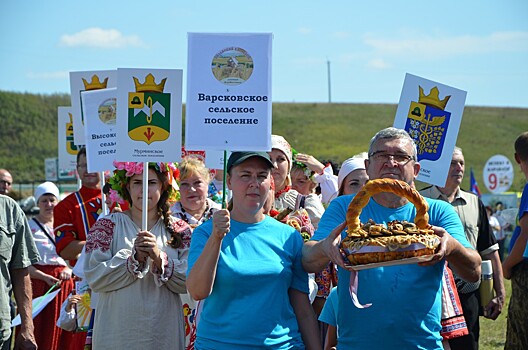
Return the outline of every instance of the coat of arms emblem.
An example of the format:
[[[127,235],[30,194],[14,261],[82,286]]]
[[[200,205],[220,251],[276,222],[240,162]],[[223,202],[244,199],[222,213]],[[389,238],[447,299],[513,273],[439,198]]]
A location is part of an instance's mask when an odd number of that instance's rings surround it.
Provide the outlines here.
[[[433,161],[439,159],[442,153],[446,132],[447,131],[451,113],[444,110],[448,101],[451,96],[445,96],[443,100],[439,100],[439,91],[436,86],[431,89],[429,95],[425,95],[423,88],[419,85],[419,97],[418,102],[412,101],[408,113],[405,129],[414,140],[417,146],[417,151],[418,161],[424,159]]]
[[[150,73],[145,77],[145,81],[142,85],[137,78],[133,77],[136,91],[128,93],[128,134],[131,139],[137,141],[143,141],[150,145],[153,142],[166,140],[170,135],[170,93],[163,93],[165,83],[167,78],[162,79],[160,83],[156,85],[154,76]]]
[[[66,149],[67,153],[73,155],[77,155],[79,150],[79,148],[75,145],[74,140],[74,135],[72,118],[73,118],[71,113],[68,113],[69,117],[69,121],[65,124],[66,134],[65,132],[66,144]]]

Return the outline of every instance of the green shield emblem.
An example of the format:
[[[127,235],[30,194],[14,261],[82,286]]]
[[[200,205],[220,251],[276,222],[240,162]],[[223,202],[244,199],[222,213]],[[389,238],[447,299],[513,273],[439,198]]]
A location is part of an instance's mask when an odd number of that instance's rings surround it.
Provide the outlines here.
[[[149,144],[158,141],[165,141],[170,135],[170,93],[144,92],[129,93],[128,106],[128,134],[131,139],[137,141],[143,141]]]

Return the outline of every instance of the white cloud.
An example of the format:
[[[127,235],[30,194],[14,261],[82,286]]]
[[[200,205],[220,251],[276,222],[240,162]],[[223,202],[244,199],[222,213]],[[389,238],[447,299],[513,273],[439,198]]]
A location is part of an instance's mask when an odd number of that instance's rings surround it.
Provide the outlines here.
[[[372,69],[381,70],[385,69],[390,68],[390,65],[380,58],[374,58],[367,62],[367,67]]]
[[[373,49],[379,54],[383,55],[412,56],[423,59],[425,54],[428,54],[428,58],[443,58],[463,54],[476,54],[506,52],[519,52],[528,51],[528,32],[496,32],[486,36],[476,36],[468,35],[449,37],[442,37],[424,36],[412,38],[400,39],[387,39],[374,37],[373,35],[365,35],[364,40],[365,44]]]
[[[307,35],[312,33],[312,29],[307,27],[301,27],[297,29],[300,34]]]
[[[35,79],[54,80],[58,80],[69,79],[69,72],[67,71],[58,71],[54,72],[29,72],[25,75],[30,79]]]
[[[124,36],[122,33],[115,29],[104,29],[96,27],[92,27],[70,35],[66,34],[61,36],[60,41],[60,46],[73,47],[85,47],[108,48],[140,47],[145,46],[141,39],[136,35]]]

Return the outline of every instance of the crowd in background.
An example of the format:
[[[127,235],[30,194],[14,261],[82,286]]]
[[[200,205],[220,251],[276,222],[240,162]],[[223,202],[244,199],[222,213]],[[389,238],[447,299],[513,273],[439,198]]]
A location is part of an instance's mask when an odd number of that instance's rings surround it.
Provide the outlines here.
[[[517,227],[501,217],[502,202],[486,207],[477,196],[460,188],[466,166],[462,149],[455,148],[445,187],[430,186],[420,190],[430,205],[430,220],[443,243],[430,266],[408,265],[397,270],[388,268],[366,270],[356,276],[344,267],[338,248],[348,203],[370,178],[397,178],[414,186],[419,167],[414,144],[406,132],[388,127],[376,134],[365,150],[337,165],[294,150],[284,137],[273,134],[271,152],[233,152],[227,163],[225,188],[222,169],[207,169],[202,159],[190,155],[178,163],[149,163],[145,170],[142,163],[118,163],[101,187],[101,174],[88,172],[84,148],[77,155],[77,171],[82,187],[63,198],[54,182],[44,182],[34,189],[35,208],[28,209],[25,216],[19,208],[0,195],[2,211],[2,246],[2,312],[1,335],[2,349],[8,349],[14,343],[21,348],[58,349],[244,349],[250,347],[325,349],[394,346],[414,345],[434,349],[477,349],[480,335],[479,316],[495,320],[502,311],[506,299],[503,277],[512,279],[512,299],[509,311],[506,349],[528,348],[526,309],[527,254],[523,255],[527,234],[528,189],[523,192]],[[381,220],[414,218],[414,208],[404,199],[385,194],[375,195],[362,214]],[[480,260],[489,260],[493,267],[494,298],[487,305],[480,305]],[[383,309],[353,307],[348,286],[357,277],[364,297],[386,305]],[[528,180],[528,133],[521,134],[515,144],[515,158]],[[27,311],[30,299],[57,293],[32,321]],[[86,328],[80,324],[77,313],[84,300],[78,288],[87,288],[91,301]],[[0,194],[9,196],[14,179],[8,170],[0,169]],[[15,329],[16,341],[10,338],[9,324],[14,315],[15,300],[21,317],[21,325]],[[389,325],[393,316],[405,320],[407,330]],[[17,225],[17,238],[7,246],[12,223]],[[146,223],[143,217],[143,195],[148,195]],[[148,171],[147,193],[143,193],[143,171]],[[400,286],[421,283],[423,292]],[[412,308],[393,302],[409,300]],[[376,335],[373,323],[386,332]]]

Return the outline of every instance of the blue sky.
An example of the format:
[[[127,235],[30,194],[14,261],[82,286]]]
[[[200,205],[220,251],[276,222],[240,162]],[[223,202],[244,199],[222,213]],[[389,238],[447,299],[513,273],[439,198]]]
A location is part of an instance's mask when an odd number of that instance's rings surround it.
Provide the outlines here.
[[[162,0],[158,1],[126,1],[2,0],[0,7],[0,90],[37,93],[69,92],[68,72],[73,71],[125,68],[179,68],[184,70],[184,87],[187,61],[187,32],[273,32],[272,96],[274,102],[328,102],[327,60],[331,61],[331,102],[356,103],[398,103],[405,74],[410,73],[467,91],[467,105],[528,107],[527,89],[528,77],[528,0],[437,1],[289,1],[197,1]]]

